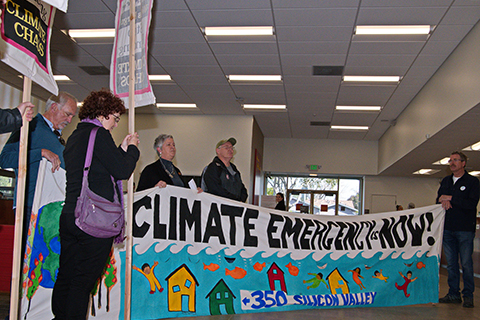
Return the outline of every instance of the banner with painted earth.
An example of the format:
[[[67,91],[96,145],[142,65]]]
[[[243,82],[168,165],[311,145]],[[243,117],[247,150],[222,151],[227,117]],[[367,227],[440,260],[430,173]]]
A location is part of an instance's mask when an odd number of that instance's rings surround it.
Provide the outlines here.
[[[305,309],[368,307],[409,305],[438,302],[440,253],[442,244],[444,212],[440,204],[409,210],[358,216],[328,216],[299,214],[273,210],[238,202],[188,189],[169,186],[163,189],[155,188],[136,193],[134,204],[131,319],[148,319],[260,312],[276,312]],[[22,307],[22,316],[26,319],[48,319],[51,315],[49,300],[58,266],[59,245],[58,236],[58,220],[62,204],[60,195],[56,200],[40,200],[37,212],[33,217],[24,270],[25,277]],[[105,273],[92,292],[91,319],[124,319],[125,252],[123,247],[115,247],[107,264]],[[51,195],[53,185],[59,184],[49,178],[39,179],[45,182],[43,188]],[[40,170],[46,176],[52,176],[51,170]]]

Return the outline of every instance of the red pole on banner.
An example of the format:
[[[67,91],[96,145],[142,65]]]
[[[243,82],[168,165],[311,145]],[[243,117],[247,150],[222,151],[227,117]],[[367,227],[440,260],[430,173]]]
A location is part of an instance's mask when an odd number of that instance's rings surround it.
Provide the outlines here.
[[[125,285],[125,301],[124,320],[130,320],[131,316],[131,295],[132,257],[133,238],[132,234],[133,216],[133,185],[134,176],[133,172],[128,181],[126,229],[126,254]],[[135,5],[136,1],[130,1],[130,26],[129,59],[129,119],[129,133],[132,134],[135,132],[135,81],[135,53],[136,31],[136,18]]]
[[[23,124],[20,133],[19,154],[18,177],[17,176],[16,204],[14,238],[13,258],[11,283],[10,306],[9,319],[13,320],[17,320],[19,315],[20,295],[21,268],[23,260],[23,252],[21,252],[23,233],[22,235],[23,227],[25,194],[27,167],[27,157],[28,137],[29,125],[24,114],[23,119]],[[23,93],[22,102],[30,101],[32,80],[24,75]]]

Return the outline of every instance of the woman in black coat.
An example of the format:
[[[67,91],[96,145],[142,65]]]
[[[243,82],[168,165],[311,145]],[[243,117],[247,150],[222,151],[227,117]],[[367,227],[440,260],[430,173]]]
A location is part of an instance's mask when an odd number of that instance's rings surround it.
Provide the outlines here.
[[[136,191],[140,191],[151,188],[156,187],[164,188],[168,185],[173,185],[181,187],[185,187],[188,185],[183,181],[181,172],[172,162],[176,154],[176,149],[174,140],[172,135],[161,134],[154,140],[154,148],[159,158],[158,160],[145,167],[141,173],[138,185]]]
[[[137,146],[139,141],[137,133],[127,135],[120,146],[116,146],[110,132],[116,127],[121,115],[126,111],[122,100],[106,90],[92,92],[85,100],[79,112],[79,117],[81,121],[69,138],[64,151],[64,156],[66,172],[66,199],[60,218],[60,242],[61,248],[59,269],[52,296],[52,310],[56,320],[67,319],[86,319],[90,293],[106,265],[112,246],[115,237],[105,238],[93,236],[82,231],[75,223],[75,209],[81,190],[86,153],[90,134],[93,128],[99,127],[95,140],[92,159],[88,176],[89,188],[96,194],[112,202],[116,193],[120,200],[122,196],[121,180],[129,179],[134,170],[140,154]]]

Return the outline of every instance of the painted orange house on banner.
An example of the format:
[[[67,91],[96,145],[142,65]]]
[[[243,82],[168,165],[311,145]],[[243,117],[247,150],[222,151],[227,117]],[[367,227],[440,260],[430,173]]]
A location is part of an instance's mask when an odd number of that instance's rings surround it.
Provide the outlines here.
[[[349,289],[348,282],[340,273],[336,267],[327,277],[327,280],[329,284],[330,290],[332,294],[337,294],[337,290],[339,289],[343,292],[340,292],[344,294],[350,293]]]
[[[184,264],[183,264],[172,272],[166,279],[168,286],[168,310],[172,312],[178,311],[181,312],[196,312],[196,286],[198,286],[198,281],[188,267]]]

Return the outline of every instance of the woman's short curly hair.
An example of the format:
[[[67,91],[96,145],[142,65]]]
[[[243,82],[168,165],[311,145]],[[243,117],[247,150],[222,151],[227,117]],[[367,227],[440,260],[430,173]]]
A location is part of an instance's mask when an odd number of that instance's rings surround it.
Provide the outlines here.
[[[80,120],[87,119],[85,118],[94,119],[99,116],[102,116],[108,119],[109,115],[113,114],[118,112],[120,115],[125,113],[126,111],[123,101],[118,97],[113,94],[110,90],[106,89],[102,89],[98,91],[93,91],[87,96],[83,102],[83,106],[80,108],[79,115]]]

